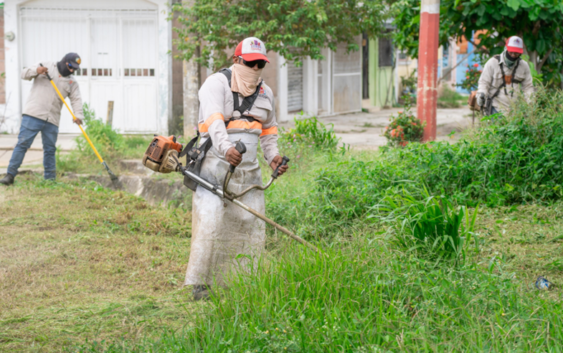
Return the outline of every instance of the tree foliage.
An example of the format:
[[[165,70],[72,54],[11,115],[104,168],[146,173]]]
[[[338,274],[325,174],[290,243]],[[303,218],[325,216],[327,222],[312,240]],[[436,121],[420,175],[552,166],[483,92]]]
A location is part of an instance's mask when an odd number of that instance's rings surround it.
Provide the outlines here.
[[[358,36],[365,32],[371,37],[377,36],[383,29],[388,10],[382,0],[311,0],[195,0],[192,7],[186,4],[177,4],[173,6],[173,12],[177,13],[181,27],[174,29],[180,37],[174,42],[181,53],[181,59],[188,60],[194,56],[201,65],[217,68],[225,65],[237,44],[244,38],[254,36],[264,41],[268,50],[276,51],[288,60],[299,61],[307,56],[316,59],[322,58],[321,51],[324,47],[336,50],[337,43],[348,43],[348,50],[358,50]]]
[[[537,72],[544,74],[544,82],[552,83],[560,80],[562,48],[563,40],[562,32],[563,28],[563,3],[559,0],[442,0],[440,11],[440,43],[445,44],[450,37],[461,37],[462,35],[471,40],[473,32],[480,30],[487,30],[479,36],[480,43],[476,45],[481,55],[488,57],[503,51],[505,40],[509,37],[515,35],[522,37],[525,43],[525,51]],[[420,0],[401,0],[392,2],[397,28],[396,41],[398,46],[406,50],[411,56],[416,57],[418,50],[418,30],[420,22]]]

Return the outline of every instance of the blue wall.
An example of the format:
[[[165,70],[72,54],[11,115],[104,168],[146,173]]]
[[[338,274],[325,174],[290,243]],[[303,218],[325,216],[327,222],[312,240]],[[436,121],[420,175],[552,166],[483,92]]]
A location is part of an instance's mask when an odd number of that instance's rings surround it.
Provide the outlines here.
[[[476,63],[478,63],[477,59],[478,59],[477,55],[473,52],[465,61],[456,68],[456,83],[460,84],[465,78],[466,74],[466,70],[468,69],[468,65],[471,66]],[[456,89],[458,93],[469,94],[470,92],[458,86]],[[471,53],[474,49],[474,45],[468,42],[467,53]],[[467,54],[457,54],[457,63],[458,62]],[[478,68],[482,71],[482,66]]]

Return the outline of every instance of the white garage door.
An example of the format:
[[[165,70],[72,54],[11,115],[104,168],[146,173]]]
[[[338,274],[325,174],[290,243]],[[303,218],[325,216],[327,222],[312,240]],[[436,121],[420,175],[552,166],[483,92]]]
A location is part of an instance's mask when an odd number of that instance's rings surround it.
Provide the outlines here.
[[[95,110],[97,117],[107,121],[108,101],[114,101],[113,126],[122,132],[133,133],[151,133],[158,130],[157,99],[157,66],[158,56],[157,39],[158,33],[156,9],[117,10],[41,8],[37,7],[22,7],[20,11],[21,25],[22,67],[34,65],[42,61],[59,61],[67,52],[77,52],[82,58],[81,71],[77,76],[83,100]],[[64,108],[61,118],[60,132],[81,132],[71,122],[72,118]],[[22,81],[22,104],[25,104],[32,82]]]

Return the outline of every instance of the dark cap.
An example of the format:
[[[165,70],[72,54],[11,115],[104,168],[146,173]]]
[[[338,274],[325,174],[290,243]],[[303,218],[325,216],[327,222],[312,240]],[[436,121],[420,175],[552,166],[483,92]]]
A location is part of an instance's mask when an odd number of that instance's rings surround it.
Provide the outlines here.
[[[63,63],[68,63],[71,68],[76,69],[76,70],[80,68],[81,60],[80,56],[78,54],[74,53],[69,53],[65,55],[62,60]]]

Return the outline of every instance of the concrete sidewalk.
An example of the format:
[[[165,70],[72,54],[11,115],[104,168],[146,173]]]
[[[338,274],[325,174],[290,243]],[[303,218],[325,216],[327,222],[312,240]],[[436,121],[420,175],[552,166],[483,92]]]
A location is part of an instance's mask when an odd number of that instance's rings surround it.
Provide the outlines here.
[[[365,112],[325,117],[318,118],[324,124],[333,124],[337,136],[341,139],[341,143],[352,146],[357,149],[374,149],[387,144],[386,138],[382,136],[391,116],[392,116],[405,109],[399,108],[395,108],[366,113]],[[441,140],[450,139],[448,135],[453,131],[460,132],[471,127],[472,123],[471,116],[471,111],[467,108],[460,108],[456,109],[438,109],[437,114],[437,140]],[[294,121],[279,124],[281,127],[290,128],[294,126]],[[411,112],[416,116],[416,108]]]
[[[382,136],[391,116],[404,109],[394,108],[366,113],[356,113],[318,118],[323,124],[333,124],[337,136],[341,138],[341,142],[358,149],[375,149],[386,144],[386,139]],[[459,132],[471,127],[471,111],[465,107],[457,109],[438,109],[437,116],[437,140],[449,139],[448,135],[453,131]],[[17,135],[0,135],[0,175],[5,173],[14,148],[17,143]],[[41,134],[38,135],[26,155],[22,166],[30,166],[37,167],[42,165],[43,157]],[[62,151],[68,152],[76,147],[75,138],[80,134],[59,134],[57,145]],[[294,121],[281,123],[280,127],[290,128],[294,126]],[[412,112],[416,115],[415,108]]]

